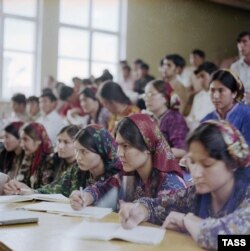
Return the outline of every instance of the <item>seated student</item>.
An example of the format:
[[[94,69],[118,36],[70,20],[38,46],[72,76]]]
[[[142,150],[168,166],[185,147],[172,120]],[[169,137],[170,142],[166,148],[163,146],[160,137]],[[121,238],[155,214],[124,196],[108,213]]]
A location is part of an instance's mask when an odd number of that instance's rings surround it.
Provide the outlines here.
[[[211,99],[209,91],[209,85],[213,72],[218,71],[218,67],[213,63],[208,61],[200,65],[194,72],[196,76],[198,82],[199,82],[202,89],[194,96],[191,110],[186,120],[191,131],[192,131],[199,125],[202,118],[214,110],[214,106]]]
[[[108,125],[108,128],[110,132],[114,132],[117,122],[123,118],[123,117],[128,116],[131,114],[138,113],[140,109],[136,106],[131,104],[131,102],[127,96],[125,94],[120,85],[116,83],[111,81],[108,81],[103,83],[98,92],[100,99],[100,100],[104,107],[105,107],[109,110],[112,115],[110,118]]]
[[[185,140],[188,132],[188,128],[184,118],[179,112],[179,111],[170,107],[170,97],[167,92],[167,87],[166,83],[162,80],[153,80],[146,85],[145,92],[145,102],[147,109],[153,113],[156,117],[159,122],[159,127],[163,135],[166,139],[170,146],[172,151],[176,158],[180,158],[184,156],[186,152],[185,149],[186,149]]]
[[[166,192],[171,193],[185,187],[185,183],[182,179],[182,172],[176,161],[172,152],[156,124],[148,115],[142,114],[134,114],[121,120],[117,126],[116,137],[116,141],[118,144],[118,154],[123,165],[123,171],[103,182],[98,182],[93,185],[86,188],[82,194],[78,191],[74,193],[70,196],[72,208],[78,210],[85,206],[97,203],[101,199],[105,196],[105,194],[113,188],[118,188],[118,197],[123,200],[130,201],[146,196],[154,198],[161,195]],[[128,179],[127,175],[132,173],[134,177],[134,182]],[[126,184],[126,179],[129,182]]]
[[[104,128],[108,128],[108,123],[111,116],[110,112],[104,107],[103,107],[99,101],[96,96],[96,89],[94,88],[85,88],[80,94],[80,98],[79,96],[81,106],[84,111],[85,111],[87,118],[87,124],[94,124],[92,123],[98,124],[104,127]]]
[[[29,117],[29,121],[36,121],[41,115],[39,105],[39,98],[35,96],[30,96],[27,100],[27,113]]]
[[[223,119],[229,122],[237,128],[242,134],[246,140],[247,143],[250,147],[250,107],[242,103],[244,96],[244,86],[239,77],[235,75],[230,71],[225,69],[221,69],[214,73],[210,82],[210,88],[209,86],[212,101],[215,107],[215,111],[210,113],[202,119],[202,121],[211,120],[209,119],[219,120]]]
[[[26,112],[26,99],[25,95],[21,93],[16,93],[18,94],[13,95],[11,99],[12,112],[9,119],[10,119],[9,122],[19,121],[26,122],[28,121],[28,116]]]
[[[165,70],[165,72],[166,80],[170,83],[171,87],[178,96],[180,101],[180,107],[179,107],[181,114],[185,115],[186,117],[187,113],[186,108],[188,104],[187,104],[189,96],[188,90],[184,87],[183,83],[180,82],[177,77],[182,71],[185,65],[185,61],[180,55],[176,54],[168,54],[170,55],[166,55],[163,61],[163,66]]]
[[[28,191],[22,192],[21,189],[24,188],[30,188],[23,183],[16,180],[11,180],[5,192],[7,194],[22,194],[43,193],[47,194],[54,193],[60,193],[68,197],[73,190],[78,189],[82,185],[81,182],[84,184],[83,174],[76,176],[71,174],[79,174],[78,169],[77,163],[76,163],[74,147],[73,143],[73,139],[79,130],[78,126],[70,125],[65,127],[61,130],[57,136],[57,153],[54,154],[53,159],[53,165],[55,170],[54,179],[52,183],[45,185],[35,190],[31,189],[27,192]],[[12,191],[9,189],[12,188]]]
[[[1,151],[0,156],[0,172],[1,172],[8,175],[11,179],[15,178],[18,170],[22,162],[24,156],[24,152],[20,146],[20,142],[19,129],[23,126],[23,122],[12,122],[4,128],[4,137],[3,135],[4,149]]]
[[[41,186],[49,183],[53,181],[54,177],[54,172],[52,160],[51,156],[52,150],[52,146],[51,142],[43,125],[35,122],[31,122],[24,125],[19,131],[21,142],[20,144],[25,153],[25,155],[15,175],[16,180],[24,183],[30,187],[35,189]],[[8,182],[5,186],[5,190],[12,190]]]
[[[137,208],[133,208],[133,203],[128,203],[124,204],[120,212],[121,222],[124,227],[129,228],[133,227],[142,221],[147,220],[153,223],[162,224],[163,222],[163,227],[175,230],[188,231],[201,248],[210,249],[217,249],[217,238],[218,234],[249,234],[250,220],[250,156],[249,149],[243,137],[237,129],[225,121],[218,121],[210,120],[200,125],[188,138],[187,143],[189,147],[188,162],[188,166],[194,181],[194,186],[171,195],[166,195],[156,199],[144,198],[139,199],[139,204]]]
[[[49,137],[53,144],[54,146],[56,142],[56,136],[65,123],[62,119],[62,118],[58,113],[56,110],[57,103],[57,99],[55,95],[51,92],[45,91],[40,97],[39,102],[40,100],[39,106],[40,104],[41,113],[42,113],[40,117],[35,121],[43,125],[45,125],[44,126]]]

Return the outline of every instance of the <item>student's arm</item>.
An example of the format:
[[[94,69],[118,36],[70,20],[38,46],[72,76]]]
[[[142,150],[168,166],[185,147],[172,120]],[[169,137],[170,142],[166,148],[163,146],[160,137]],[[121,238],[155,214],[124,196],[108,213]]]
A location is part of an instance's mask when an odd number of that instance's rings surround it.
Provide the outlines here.
[[[108,178],[107,180],[103,181],[99,181],[97,182],[93,185],[89,186],[84,189],[84,193],[88,193],[92,196],[93,200],[93,204],[94,204],[100,199],[109,191],[113,188],[116,187],[116,188],[120,187],[121,182],[120,179],[120,175],[119,173],[115,175]]]
[[[191,234],[198,244],[200,246],[207,249],[217,249],[217,236],[220,234],[225,234],[229,235],[236,234],[242,235],[250,233],[250,203],[248,200],[248,206],[244,208],[241,208],[230,214],[224,217],[216,219],[214,218],[208,218],[202,221],[199,228],[201,230],[197,233],[194,233],[190,227],[188,230]]]
[[[161,194],[161,196],[157,198],[146,198],[146,197],[138,199],[137,201],[145,206],[147,210],[148,214],[148,221],[155,224],[161,225],[164,221],[171,211],[176,211],[181,213],[185,213],[192,212],[195,210],[193,209],[195,202],[194,204],[195,198],[194,187],[190,187],[186,189],[182,189],[176,192],[171,194],[169,191],[165,191],[165,193]]]

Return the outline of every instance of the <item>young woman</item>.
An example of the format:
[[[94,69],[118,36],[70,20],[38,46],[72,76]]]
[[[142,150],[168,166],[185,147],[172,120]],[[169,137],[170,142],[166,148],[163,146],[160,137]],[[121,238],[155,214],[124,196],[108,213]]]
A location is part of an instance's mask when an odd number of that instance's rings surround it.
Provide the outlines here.
[[[206,116],[202,121],[202,122],[210,119],[219,120],[223,119],[229,122],[237,128],[242,134],[245,138],[250,147],[250,107],[241,103],[244,97],[244,87],[241,81],[238,76],[234,75],[231,71],[223,69],[219,70],[213,74],[210,84],[210,90],[211,98],[216,110]]]
[[[109,120],[108,127],[108,128],[110,132],[114,132],[117,124],[123,117],[139,112],[139,108],[131,103],[130,99],[126,96],[120,85],[116,83],[111,81],[108,81],[103,83],[99,90],[99,94],[100,100],[104,107],[106,107],[112,115]]]
[[[186,152],[186,147],[185,140],[188,132],[188,128],[184,118],[177,109],[172,109],[170,106],[170,96],[167,92],[167,86],[165,82],[161,80],[153,80],[152,82],[148,83],[145,89],[145,102],[147,109],[153,113],[156,117],[159,122],[159,128],[169,144],[176,158],[180,158],[184,156]]]
[[[172,152],[156,124],[148,115],[142,114],[135,114],[121,120],[118,125],[116,133],[116,140],[118,144],[118,154],[123,165],[123,171],[104,182],[98,182],[92,186],[86,188],[82,194],[78,193],[77,196],[71,196],[72,207],[77,210],[85,206],[96,203],[102,199],[107,192],[113,188],[118,188],[118,199],[130,201],[146,196],[154,198],[164,193],[170,193],[186,186],[185,185],[182,179],[182,172],[176,161]],[[127,177],[128,174],[133,175],[134,179]]]
[[[120,211],[121,221],[124,227],[133,227],[142,221],[147,220],[153,223],[163,224],[164,227],[176,230],[187,231],[202,248],[209,249],[217,249],[217,238],[218,234],[249,234],[250,220],[250,155],[248,146],[239,131],[225,121],[221,122],[211,120],[203,123],[190,136],[187,141],[189,147],[188,164],[194,182],[194,186],[171,195],[167,195],[156,199],[145,198],[139,199],[140,204],[135,210],[132,203],[126,203]]]
[[[0,172],[7,174],[11,180],[12,179],[15,178],[18,170],[22,162],[22,160],[24,156],[24,152],[21,147],[20,144],[19,130],[22,126],[24,122],[12,122],[4,128],[4,137],[3,135],[4,148],[0,154]]]
[[[24,150],[25,155],[15,175],[16,180],[24,183],[32,188],[36,189],[42,185],[47,184],[53,181],[54,177],[54,172],[51,155],[52,151],[52,145],[50,140],[44,127],[40,124],[35,122],[31,122],[21,127],[19,131],[21,142],[20,144],[22,149]],[[4,188],[12,190],[11,186],[8,186],[12,184],[7,183]]]
[[[116,145],[114,140],[107,130],[97,125],[91,125],[82,130],[77,134],[78,130],[77,126],[71,125],[62,129],[57,138],[57,145],[59,161],[60,173],[58,169],[57,179],[53,182],[38,189],[32,192],[41,193],[61,193],[67,197],[75,190],[79,190],[80,187],[84,187],[91,184],[99,179],[103,180],[107,177],[116,173],[121,169],[121,164],[116,155]],[[25,188],[22,184],[12,181],[17,187],[16,192],[20,192],[20,188]],[[76,149],[81,149],[81,152],[87,153],[81,159],[81,155],[74,153],[79,151]],[[55,161],[53,165],[56,165]],[[78,166],[76,160],[77,158]],[[94,174],[98,173],[98,175]]]
[[[102,107],[102,106],[96,97],[96,89],[94,88],[85,88],[81,93],[79,97],[81,106],[83,110],[87,113],[88,118],[87,119],[87,124],[94,124],[92,123],[98,124],[104,127],[104,128],[108,128],[108,123],[111,116],[111,115],[108,110],[104,107]]]

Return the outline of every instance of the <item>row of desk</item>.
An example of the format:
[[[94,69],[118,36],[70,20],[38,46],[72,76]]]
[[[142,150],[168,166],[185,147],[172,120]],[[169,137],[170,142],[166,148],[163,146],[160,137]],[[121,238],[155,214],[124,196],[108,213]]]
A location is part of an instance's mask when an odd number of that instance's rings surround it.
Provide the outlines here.
[[[39,212],[30,212],[35,216],[39,217],[39,224],[26,224],[11,226],[0,226],[0,243],[1,241],[0,250],[9,250],[32,251],[78,251],[123,251],[127,250],[132,251],[191,251],[201,250],[192,239],[189,235],[184,234],[169,230],[166,231],[165,237],[161,244],[156,246],[135,244],[119,240],[105,241],[97,241],[77,239],[78,238],[67,236],[68,230],[77,225],[84,219],[79,217],[69,217]],[[19,206],[25,203],[14,203],[12,204],[0,204],[0,211],[13,210],[17,205]],[[113,213],[101,220],[105,222],[118,222],[118,214]],[[145,223],[146,226],[151,224]]]

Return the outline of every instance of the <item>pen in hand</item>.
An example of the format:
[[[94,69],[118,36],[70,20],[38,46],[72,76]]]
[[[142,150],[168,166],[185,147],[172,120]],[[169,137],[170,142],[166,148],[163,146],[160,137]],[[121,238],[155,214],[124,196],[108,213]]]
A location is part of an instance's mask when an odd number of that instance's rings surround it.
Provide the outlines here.
[[[85,201],[83,192],[83,188],[81,186],[80,189],[80,195],[83,202],[83,206],[84,208]]]

